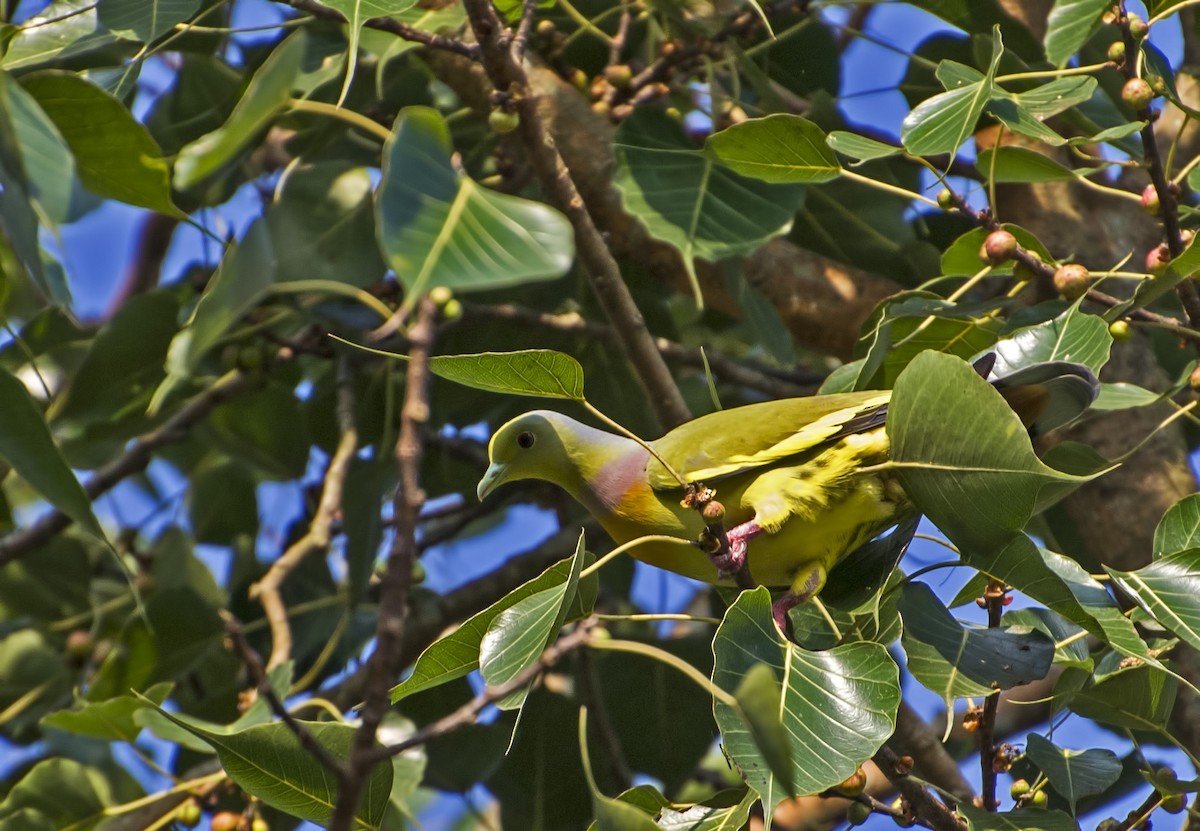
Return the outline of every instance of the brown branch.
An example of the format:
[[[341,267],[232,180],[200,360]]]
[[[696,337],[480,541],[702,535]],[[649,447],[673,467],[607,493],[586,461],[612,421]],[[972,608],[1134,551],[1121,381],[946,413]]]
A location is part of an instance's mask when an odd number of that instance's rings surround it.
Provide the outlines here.
[[[974,794],[971,786],[933,728],[906,703],[902,701],[897,716],[896,730],[888,743],[916,760],[916,768],[923,779],[934,784],[943,791],[951,794],[961,801],[970,801]]]
[[[399,672],[413,565],[417,559],[416,531],[425,497],[420,485],[420,466],[423,453],[423,428],[429,417],[429,359],[436,330],[437,307],[425,297],[417,303],[415,323],[408,333],[410,344],[400,431],[395,451],[399,483],[394,502],[395,531],[382,580],[375,648],[367,662],[361,723],[355,734],[347,766],[347,778],[341,785],[329,827],[330,831],[350,831],[369,772],[379,759],[375,750],[377,731],[390,707],[389,689]]]
[[[454,53],[474,60],[478,59],[478,47],[446,36],[425,32],[389,17],[377,17],[366,20],[362,26],[389,33],[406,40]],[[345,16],[338,11],[313,0],[275,0],[318,19],[336,22],[347,22]]]
[[[1137,117],[1145,121],[1145,125],[1140,132],[1148,172],[1160,204],[1160,215],[1168,248],[1172,259],[1182,254],[1185,247],[1182,236],[1178,210],[1177,188],[1170,183],[1167,178],[1154,127],[1158,113],[1148,104],[1137,112]],[[1124,0],[1119,3],[1119,24],[1127,58],[1123,65],[1125,75],[1129,80],[1137,77],[1137,62],[1132,58],[1139,53],[1139,46],[1130,29],[1130,18],[1126,13]],[[1185,279],[1176,284],[1176,292],[1192,329],[1200,328],[1200,294],[1191,280]]]
[[[282,582],[311,554],[327,550],[331,543],[333,525],[341,509],[346,477],[358,446],[358,435],[355,423],[353,375],[347,355],[338,359],[337,378],[337,420],[340,432],[340,439],[325,473],[322,494],[307,532],[290,546],[271,566],[262,579],[250,587],[249,597],[260,601],[271,630],[272,650],[267,665],[268,672],[291,658],[292,637],[287,610],[281,592]]]
[[[691,415],[647,328],[643,318],[622,278],[618,264],[598,230],[540,113],[523,65],[514,60],[509,44],[510,32],[502,26],[489,0],[463,0],[467,15],[480,47],[483,66],[495,90],[514,96],[514,106],[520,118],[518,130],[522,144],[548,202],[567,216],[574,232],[577,254],[588,276],[594,291],[662,426],[670,428],[690,419]]]
[[[159,427],[135,440],[122,455],[97,470],[83,487],[88,499],[95,500],[125,479],[144,470],[157,449],[184,440],[189,434],[190,429],[205,418],[216,407],[256,384],[254,379],[238,370],[228,373],[190,401]],[[60,510],[54,509],[29,526],[13,532],[0,540],[0,567],[44,544],[72,524],[73,520]]]
[[[921,782],[907,774],[906,766],[893,750],[886,746],[878,751],[872,759],[879,769],[897,788],[912,807],[918,817],[926,821],[930,826],[938,831],[963,831],[966,827],[950,809],[933,795]]]
[[[997,778],[996,760],[997,750],[995,739],[995,725],[1000,696],[998,691],[986,698],[978,731],[980,754],[982,807],[989,811],[996,811],[1000,805],[996,796]],[[988,625],[992,630],[999,627],[1006,594],[1004,583],[990,579],[982,599],[988,613]]]
[[[177,217],[151,212],[142,222],[139,229],[136,253],[123,278],[122,283],[104,315],[106,319],[111,318],[130,298],[150,291],[159,283],[163,264],[180,221]]]
[[[272,688],[259,656],[249,645],[245,637],[242,625],[230,612],[222,610],[221,615],[224,621],[226,633],[235,655],[246,668],[258,694],[264,698],[272,711],[296,737],[302,748],[312,756],[341,782],[345,779],[347,772],[340,761],[315,739],[309,730],[292,715]]]
[[[519,23],[517,31],[512,41],[511,50],[513,60],[518,63],[522,62],[524,58],[532,23],[536,15],[538,0],[524,0],[522,16]]]
[[[392,745],[375,748],[375,755],[381,759],[390,758],[465,726],[473,724],[481,711],[491,704],[504,698],[531,683],[543,672],[571,652],[587,645],[591,638],[591,631],[598,622],[593,618],[581,620],[574,631],[560,638],[542,653],[537,661],[500,686],[486,688],[471,700],[451,713],[417,731],[407,739]]]

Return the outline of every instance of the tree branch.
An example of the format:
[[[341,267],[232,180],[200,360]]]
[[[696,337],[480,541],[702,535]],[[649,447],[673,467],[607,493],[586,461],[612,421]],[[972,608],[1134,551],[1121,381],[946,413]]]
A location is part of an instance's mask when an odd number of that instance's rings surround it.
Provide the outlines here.
[[[463,0],[467,15],[480,47],[483,66],[495,90],[513,96],[515,108],[520,118],[519,133],[522,143],[548,202],[566,215],[573,228],[578,256],[588,275],[593,289],[662,426],[670,428],[690,419],[691,415],[647,328],[642,315],[624,283],[617,263],[593,221],[551,134],[544,123],[523,66],[514,60],[509,44],[510,33],[501,24],[489,0]]]
[[[417,559],[416,531],[425,497],[420,485],[420,466],[423,453],[422,429],[429,416],[429,359],[436,330],[436,306],[425,297],[418,302],[416,320],[409,333],[410,348],[400,432],[395,451],[399,482],[394,503],[395,531],[382,582],[375,648],[367,662],[361,724],[355,735],[348,762],[346,779],[340,788],[329,827],[330,831],[350,831],[369,772],[379,758],[375,750],[377,731],[390,706],[389,689],[399,672],[413,566]]]
[[[337,417],[340,433],[340,439],[325,473],[322,494],[307,532],[287,549],[271,566],[262,579],[250,587],[249,597],[261,601],[272,635],[272,651],[266,667],[268,672],[291,658],[292,639],[287,610],[281,594],[282,582],[311,554],[329,549],[332,537],[332,528],[341,508],[346,477],[358,446],[358,435],[355,423],[353,375],[347,355],[338,358],[337,383]]]

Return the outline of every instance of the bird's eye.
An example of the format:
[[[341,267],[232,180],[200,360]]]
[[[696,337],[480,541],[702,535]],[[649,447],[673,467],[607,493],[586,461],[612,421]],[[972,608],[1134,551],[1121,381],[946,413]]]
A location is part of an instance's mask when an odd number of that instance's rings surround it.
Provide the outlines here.
[[[535,442],[535,435],[531,432],[526,431],[519,434],[517,438],[517,443],[520,448],[527,449],[533,446]]]

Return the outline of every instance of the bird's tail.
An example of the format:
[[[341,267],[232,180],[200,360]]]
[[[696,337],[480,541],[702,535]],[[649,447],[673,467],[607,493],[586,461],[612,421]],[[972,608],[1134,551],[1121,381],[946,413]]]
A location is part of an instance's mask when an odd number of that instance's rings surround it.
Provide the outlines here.
[[[1094,402],[1099,393],[1099,381],[1091,370],[1083,365],[1066,361],[1051,361],[1023,367],[1003,376],[989,379],[1017,414],[1033,436],[1043,435],[1076,419]],[[974,363],[976,370],[986,378],[993,369],[995,355],[990,353]]]

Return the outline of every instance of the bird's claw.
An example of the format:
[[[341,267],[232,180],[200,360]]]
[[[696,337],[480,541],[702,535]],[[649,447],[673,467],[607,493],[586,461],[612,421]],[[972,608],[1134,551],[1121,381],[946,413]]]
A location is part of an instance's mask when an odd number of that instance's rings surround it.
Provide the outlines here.
[[[724,552],[719,551],[709,554],[710,560],[717,569],[719,579],[732,579],[741,569],[745,563],[747,545],[745,539],[734,539],[729,541],[728,551]]]

